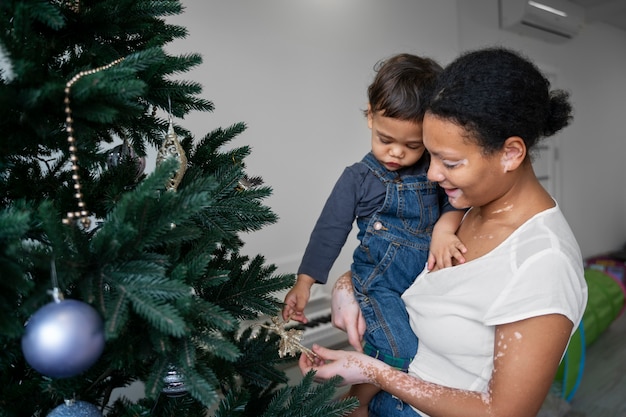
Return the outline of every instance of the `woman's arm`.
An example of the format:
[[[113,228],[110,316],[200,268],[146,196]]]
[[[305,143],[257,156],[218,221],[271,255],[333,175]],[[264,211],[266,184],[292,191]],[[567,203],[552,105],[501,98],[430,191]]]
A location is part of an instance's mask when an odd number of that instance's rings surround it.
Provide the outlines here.
[[[352,285],[352,276],[350,270],[339,277],[333,287],[330,309],[332,322],[335,327],[342,330],[348,334],[348,341],[353,348],[358,352],[363,352],[363,348],[361,345],[366,326],[361,310],[354,296],[354,288]]]
[[[356,352],[334,351],[315,346],[314,351],[327,363],[317,360],[314,364],[303,355],[300,359],[300,367],[303,372],[315,370],[319,379],[327,379],[334,375],[342,375],[345,384],[371,383],[428,414],[432,417],[535,417],[547,394],[570,336],[573,323],[563,315],[551,314],[527,319],[496,327],[494,354],[494,368],[487,393],[460,390],[433,384],[392,368],[378,360]]]
[[[331,306],[331,317],[333,326],[347,333],[350,345],[354,347],[356,351],[362,352],[362,339],[366,329],[366,324],[361,312],[360,308],[356,300],[351,279],[351,272],[347,271],[337,279],[332,291]]]

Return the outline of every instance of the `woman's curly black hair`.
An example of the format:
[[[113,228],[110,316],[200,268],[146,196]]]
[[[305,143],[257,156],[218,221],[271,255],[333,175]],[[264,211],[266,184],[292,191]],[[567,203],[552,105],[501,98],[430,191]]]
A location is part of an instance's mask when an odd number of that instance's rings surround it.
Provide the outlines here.
[[[551,136],[569,124],[572,119],[572,107],[569,101],[569,94],[562,90],[550,90],[550,82],[532,62],[517,52],[500,47],[494,47],[467,52],[446,67],[439,77],[428,105],[428,112],[437,117],[452,121],[466,130],[469,138],[475,140],[488,154],[500,149],[506,139],[512,136],[521,136],[529,150],[543,137]]]

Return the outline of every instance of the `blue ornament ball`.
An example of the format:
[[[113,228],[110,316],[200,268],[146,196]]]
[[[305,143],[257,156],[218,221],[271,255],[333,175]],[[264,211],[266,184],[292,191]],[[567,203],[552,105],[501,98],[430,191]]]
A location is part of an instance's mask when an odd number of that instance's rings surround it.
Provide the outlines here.
[[[21,341],[22,351],[27,362],[41,374],[54,378],[65,378],[77,375],[88,369],[98,360],[104,349],[105,342],[103,321],[98,312],[88,304],[80,301],[68,299],[49,303],[34,313],[25,325],[25,332]]]
[[[102,417],[102,414],[98,408],[94,405],[90,403],[83,401],[66,401],[66,403],[58,406],[51,411],[46,417]]]

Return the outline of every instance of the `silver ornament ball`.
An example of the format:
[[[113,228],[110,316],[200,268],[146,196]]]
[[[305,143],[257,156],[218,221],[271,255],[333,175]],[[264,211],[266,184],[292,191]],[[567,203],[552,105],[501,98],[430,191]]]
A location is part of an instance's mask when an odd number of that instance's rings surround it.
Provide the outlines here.
[[[135,163],[136,169],[136,177],[139,177],[144,172],[146,164],[145,158],[137,156],[133,148],[126,143],[122,144],[114,147],[107,152],[107,158],[106,163],[108,168],[111,169],[117,167],[121,163],[122,159],[126,158],[130,159]]]
[[[49,303],[34,313],[25,325],[25,332],[21,341],[22,351],[27,362],[36,370],[42,374],[54,378],[65,378],[77,375],[85,371],[97,361],[104,349],[105,342],[103,322],[98,312],[88,304],[77,300],[68,299]]]
[[[46,417],[102,417],[102,414],[98,408],[94,405],[90,403],[83,401],[66,401],[66,403],[58,406],[49,413]]]
[[[177,368],[171,367],[164,378],[165,385],[162,390],[163,393],[170,397],[176,397],[186,395],[188,390],[186,385],[184,376],[178,372]]]

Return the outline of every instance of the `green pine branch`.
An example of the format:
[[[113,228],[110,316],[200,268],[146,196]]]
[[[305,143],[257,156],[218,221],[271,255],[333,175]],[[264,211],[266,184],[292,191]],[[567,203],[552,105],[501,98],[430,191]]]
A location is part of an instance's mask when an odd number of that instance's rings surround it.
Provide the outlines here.
[[[278,357],[278,337],[255,325],[280,312],[281,302],[275,295],[293,284],[294,274],[282,274],[261,255],[243,257],[241,233],[250,233],[279,221],[275,213],[263,203],[273,189],[245,169],[251,147],[227,146],[247,129],[244,123],[211,130],[199,140],[179,121],[192,111],[212,112],[214,103],[201,97],[202,84],[179,78],[204,62],[196,53],[173,55],[163,49],[168,42],[188,36],[185,27],[168,24],[165,17],[180,14],[184,8],[180,0],[80,0],[78,9],[72,0],[8,0],[0,2],[0,53],[9,66],[0,69],[0,210],[0,345],[0,417],[44,416],[69,397],[95,403],[110,417],[146,415],[161,416],[252,416],[345,415],[354,402],[333,400],[334,384],[314,384],[310,377],[291,388],[283,368],[296,360]],[[98,361],[82,374],[58,379],[39,374],[26,363],[19,345],[24,325],[37,310],[51,301],[50,290],[57,285],[65,297],[91,304],[105,320],[106,347]],[[174,159],[141,170],[141,157],[160,147],[171,122],[188,158],[188,167],[176,191],[167,189],[167,182],[180,167]],[[122,398],[109,405],[113,392],[137,380],[145,384],[145,398],[134,401]],[[173,366],[188,387],[182,396],[167,396],[165,377]],[[79,210],[88,213],[91,223],[87,228],[78,223],[63,224],[64,217]],[[133,149],[131,155],[111,163],[111,148],[123,141]],[[80,206],[75,194],[83,195]]]
[[[293,417],[297,416],[308,417],[317,417],[340,416],[345,415],[357,407],[358,401],[354,398],[332,401],[332,397],[336,387],[340,382],[340,378],[336,377],[323,384],[313,385],[314,372],[309,372],[303,379],[299,385],[285,387],[279,391],[261,417]]]

